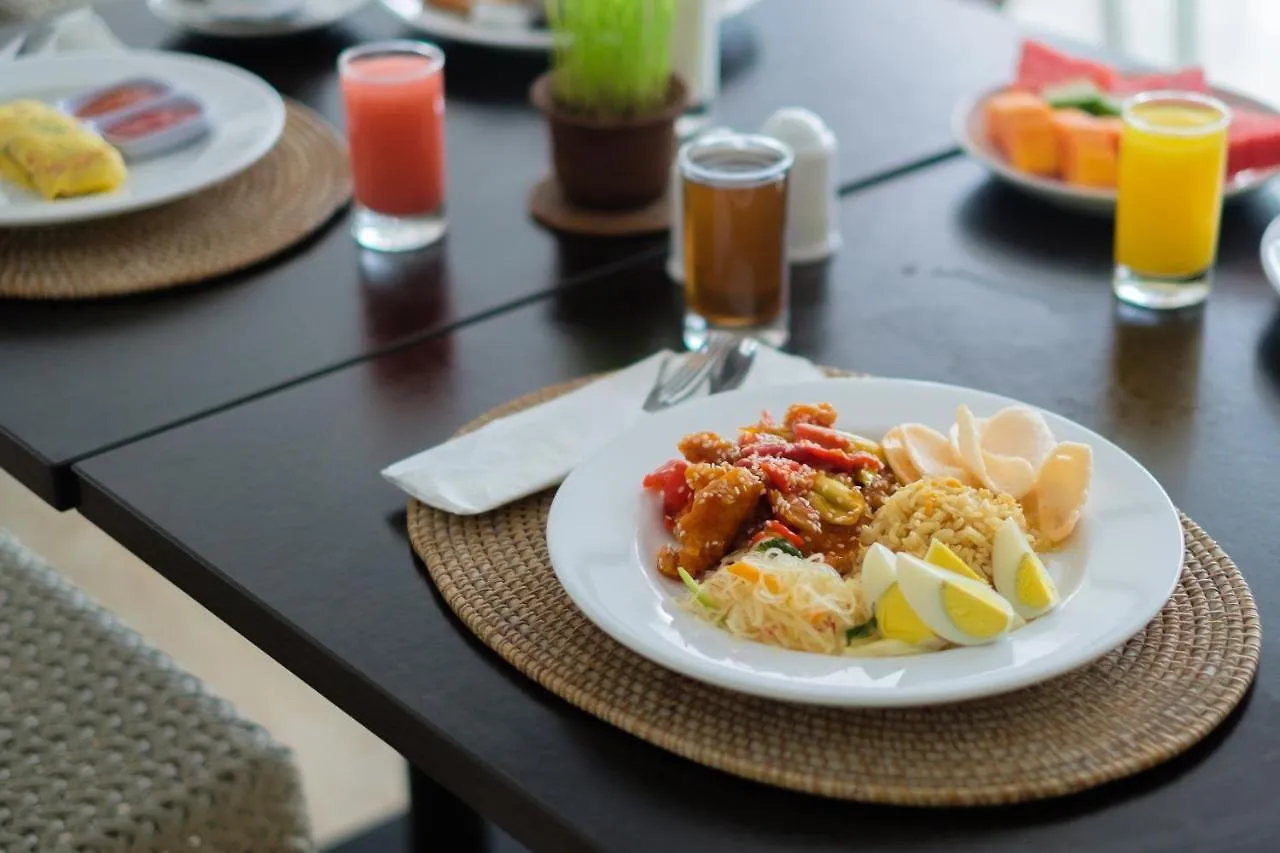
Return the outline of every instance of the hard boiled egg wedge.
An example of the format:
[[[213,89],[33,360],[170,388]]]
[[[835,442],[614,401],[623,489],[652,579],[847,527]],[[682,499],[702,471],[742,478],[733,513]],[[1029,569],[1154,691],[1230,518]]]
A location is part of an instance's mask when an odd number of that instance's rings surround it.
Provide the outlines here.
[[[897,582],[895,565],[896,555],[884,545],[874,544],[869,547],[863,558],[860,580],[862,592],[865,600],[874,606],[889,588]]]
[[[964,577],[980,582],[987,583],[985,579],[971,568],[947,546],[936,539],[932,539],[924,560],[926,562]]]
[[[1060,597],[1055,584],[1015,520],[1010,517],[999,525],[993,543],[993,577],[996,590],[1008,601],[1018,615],[1029,620],[1047,613],[1058,605]]]
[[[897,556],[885,546],[877,544],[869,548],[863,559],[861,579],[862,590],[866,601],[871,603],[877,629],[883,638],[903,642],[913,646],[936,647],[941,645],[939,638],[929,629],[913,611],[907,602],[898,583],[896,570]]]
[[[908,554],[898,554],[896,564],[898,585],[911,609],[930,631],[957,645],[979,645],[992,642],[1004,636],[1014,627],[1016,620],[1011,604],[985,584],[940,568]]]

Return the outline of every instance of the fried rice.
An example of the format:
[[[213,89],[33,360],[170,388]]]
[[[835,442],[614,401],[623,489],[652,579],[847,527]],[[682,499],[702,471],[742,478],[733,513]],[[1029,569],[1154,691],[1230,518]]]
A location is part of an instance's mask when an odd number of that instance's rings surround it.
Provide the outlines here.
[[[1028,536],[1029,543],[1035,548],[1035,537],[1018,502],[1008,494],[997,495],[985,488],[970,487],[953,478],[922,479],[900,488],[887,500],[861,532],[863,548],[879,543],[896,552],[904,552],[923,558],[935,537],[952,550],[972,568],[989,578],[992,574],[992,548],[997,528],[1005,519],[1014,518]]]

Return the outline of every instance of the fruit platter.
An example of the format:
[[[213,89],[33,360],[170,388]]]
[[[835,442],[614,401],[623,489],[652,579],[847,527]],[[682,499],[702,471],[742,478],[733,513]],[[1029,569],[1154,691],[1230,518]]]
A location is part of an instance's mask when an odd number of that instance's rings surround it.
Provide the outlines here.
[[[1105,215],[1113,213],[1124,98],[1142,91],[1179,90],[1211,94],[1226,103],[1233,113],[1228,136],[1226,199],[1233,199],[1258,189],[1280,169],[1280,113],[1254,99],[1209,84],[1202,69],[1194,67],[1169,72],[1127,73],[1102,63],[1069,55],[1039,41],[1027,38],[1022,44],[1013,82],[961,103],[953,116],[953,129],[964,151],[984,163],[999,178],[1020,189],[1068,209]]]

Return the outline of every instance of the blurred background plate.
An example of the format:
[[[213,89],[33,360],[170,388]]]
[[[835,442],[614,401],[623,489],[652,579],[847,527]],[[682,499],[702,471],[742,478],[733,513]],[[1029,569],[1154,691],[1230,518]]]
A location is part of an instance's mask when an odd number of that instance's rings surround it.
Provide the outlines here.
[[[1114,214],[1116,194],[1115,189],[1075,187],[1056,179],[1040,177],[1016,169],[998,154],[985,133],[982,108],[987,99],[1005,89],[1001,86],[964,101],[957,107],[952,117],[953,133],[965,152],[981,162],[1000,180],[1063,209],[1099,216],[1110,216]],[[1278,168],[1266,170],[1247,170],[1239,172],[1225,186],[1225,199],[1229,201],[1255,192],[1279,172]],[[1229,106],[1237,106],[1271,114],[1278,114],[1270,105],[1234,91],[1212,86],[1212,93]]]
[[[297,12],[279,18],[253,21],[228,19],[214,14],[209,4],[200,0],[148,0],[148,6],[156,16],[170,25],[207,35],[240,38],[257,38],[279,36],[314,30],[333,24],[357,11],[367,4],[370,0],[307,0]]]
[[[283,131],[286,113],[282,97],[266,82],[241,68],[206,58],[166,51],[84,51],[12,61],[0,79],[0,102],[28,97],[51,103],[68,96],[135,77],[158,78],[203,102],[213,127],[208,135],[189,145],[161,156],[130,164],[125,184],[116,191],[51,201],[8,182],[0,182],[0,227],[49,225],[103,218],[148,208],[192,194],[235,175],[254,164],[274,146]]]
[[[431,6],[427,0],[381,0],[384,6],[408,25],[422,33],[434,37],[512,50],[541,51],[549,50],[553,44],[550,32],[543,28],[505,28],[478,26],[464,16]],[[755,5],[760,0],[722,0],[722,18],[735,16]],[[165,0],[152,0],[152,2],[165,2]]]

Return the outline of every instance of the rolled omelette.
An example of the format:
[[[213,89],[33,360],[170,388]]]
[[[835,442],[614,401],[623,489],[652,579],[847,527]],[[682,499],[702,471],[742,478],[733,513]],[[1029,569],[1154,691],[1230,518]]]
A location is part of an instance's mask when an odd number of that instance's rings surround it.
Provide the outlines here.
[[[34,100],[23,100],[0,104],[0,175],[51,200],[114,190],[121,186],[128,174],[121,154],[98,136],[49,105]]]

